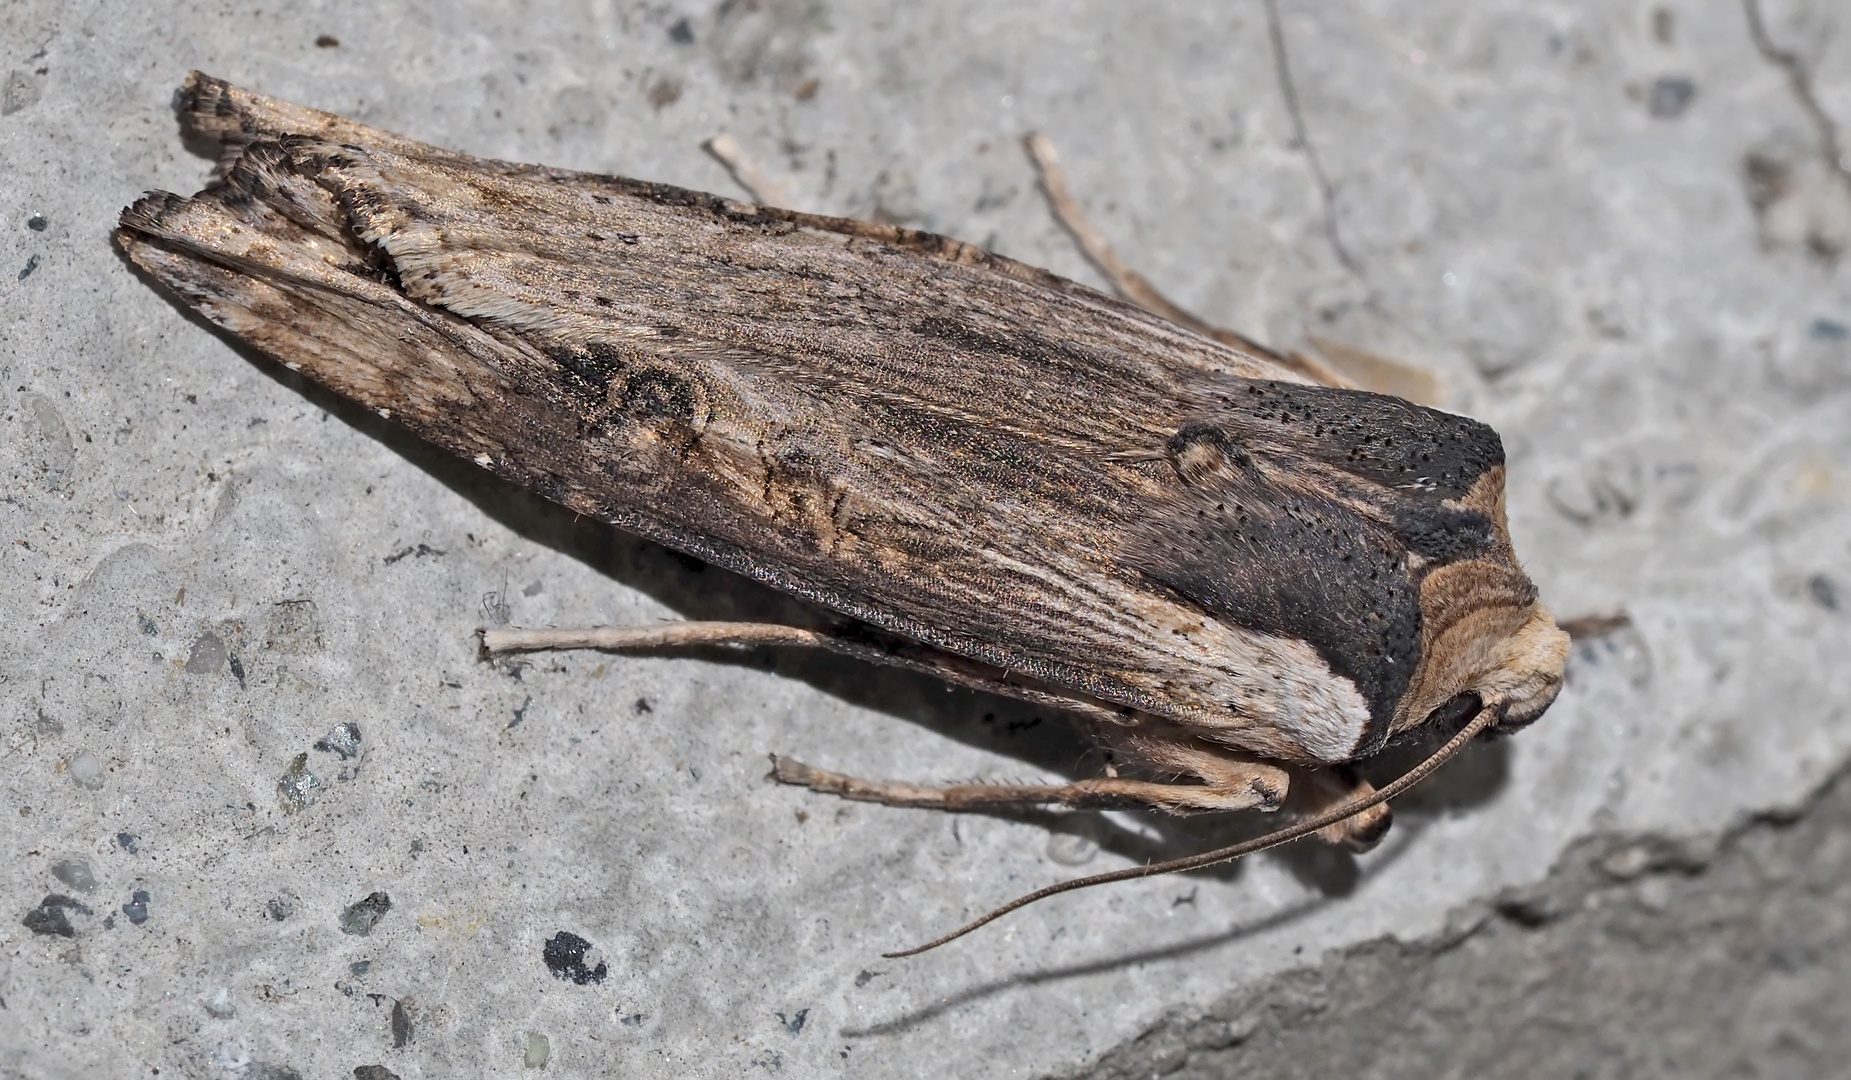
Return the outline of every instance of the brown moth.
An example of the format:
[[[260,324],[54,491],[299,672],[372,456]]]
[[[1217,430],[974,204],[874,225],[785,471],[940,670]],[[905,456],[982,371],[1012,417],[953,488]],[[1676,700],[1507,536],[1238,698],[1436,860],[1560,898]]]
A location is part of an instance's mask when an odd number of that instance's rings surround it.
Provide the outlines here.
[[[215,183],[191,198],[153,192],[123,212],[117,240],[136,265],[229,334],[434,443],[567,507],[785,591],[816,605],[815,626],[685,623],[662,627],[489,633],[489,649],[776,642],[829,648],[1068,710],[1141,773],[1049,785],[924,786],[863,781],[779,759],[777,778],[856,798],[950,809],[1041,803],[1196,811],[1277,808],[1296,784],[1297,825],[1249,845],[1061,884],[1018,902],[1083,884],[1206,864],[1309,832],[1361,849],[1388,827],[1386,802],[1479,732],[1514,730],[1538,718],[1560,689],[1567,644],[1516,561],[1506,529],[1502,442],[1477,421],[1345,386],[1324,367],[1199,323],[1119,267],[1111,275],[1143,308],[950,238],[893,226],[811,215],[633,180],[466,157],[192,74],[181,95],[183,126],[223,148]],[[1453,737],[1436,758],[1377,793],[1348,770],[1401,736],[1428,730]],[[1069,203],[1046,145],[1032,144],[1057,205]],[[1095,260],[1117,258],[1072,215],[1067,220]]]

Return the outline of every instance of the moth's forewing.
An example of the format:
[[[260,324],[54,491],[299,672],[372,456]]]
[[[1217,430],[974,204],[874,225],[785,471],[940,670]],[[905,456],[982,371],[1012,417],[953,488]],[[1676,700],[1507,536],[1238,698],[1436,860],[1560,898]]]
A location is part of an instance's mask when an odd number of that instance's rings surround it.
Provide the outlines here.
[[[1482,424],[1389,398],[1326,388],[1068,281],[929,233],[764,209],[663,185],[467,159],[195,76],[185,101],[188,123],[229,146],[222,184],[188,199],[154,194],[125,211],[119,239],[135,262],[235,336],[440,445],[563,504],[907,637],[1089,696],[1166,717],[1226,746],[1294,762],[1364,757],[1459,693],[1554,695],[1562,643],[1511,555],[1502,511],[1502,446]]]

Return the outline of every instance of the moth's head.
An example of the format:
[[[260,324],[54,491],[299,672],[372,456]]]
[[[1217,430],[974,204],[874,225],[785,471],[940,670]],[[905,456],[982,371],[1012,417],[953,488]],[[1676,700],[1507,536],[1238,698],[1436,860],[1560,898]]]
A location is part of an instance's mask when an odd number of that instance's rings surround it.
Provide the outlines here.
[[[1464,502],[1485,514],[1493,524],[1492,542],[1470,557],[1432,569],[1420,582],[1419,597],[1423,628],[1419,667],[1399,707],[1393,729],[1398,732],[1429,724],[1438,725],[1448,705],[1462,696],[1505,706],[1493,731],[1511,732],[1531,724],[1545,712],[1561,690],[1570,637],[1557,626],[1512,552],[1504,513],[1501,469],[1486,475]]]

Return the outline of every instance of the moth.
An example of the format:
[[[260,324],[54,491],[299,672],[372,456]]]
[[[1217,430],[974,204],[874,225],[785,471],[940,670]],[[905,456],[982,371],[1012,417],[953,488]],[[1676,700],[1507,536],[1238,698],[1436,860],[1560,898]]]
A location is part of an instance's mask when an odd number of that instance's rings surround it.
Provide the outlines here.
[[[858,779],[775,758],[776,778],[855,799],[951,809],[1037,804],[1195,812],[1277,809],[1296,785],[1297,823],[1245,845],[1052,885],[986,917],[1067,888],[1214,863],[1307,833],[1362,849],[1389,827],[1388,801],[1480,733],[1513,731],[1540,717],[1559,691],[1568,644],[1515,559],[1506,525],[1502,442],[1483,423],[1349,386],[1318,363],[1203,324],[1150,290],[1074,212],[1067,222],[1134,304],[959,241],[909,228],[807,214],[642,181],[466,157],[192,73],[179,95],[185,133],[222,148],[214,182],[192,197],[152,192],[122,212],[116,240],[136,266],[231,336],[439,446],[566,507],[797,596],[818,612],[813,626],[695,623],[579,631],[488,631],[488,649],[772,643],[826,648],[1065,710],[1128,767],[1065,784],[932,786]],[[1452,737],[1436,756],[1378,792],[1352,769],[1399,739],[1424,734]],[[1072,206],[1046,143],[1032,144],[1058,208]]]

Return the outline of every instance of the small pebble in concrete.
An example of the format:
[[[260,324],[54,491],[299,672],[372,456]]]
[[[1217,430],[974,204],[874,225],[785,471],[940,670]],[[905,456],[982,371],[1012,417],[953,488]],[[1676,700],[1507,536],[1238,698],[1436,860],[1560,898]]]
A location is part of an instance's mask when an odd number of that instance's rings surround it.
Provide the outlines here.
[[[215,674],[225,666],[229,655],[224,642],[214,633],[208,631],[199,635],[193,643],[184,670],[189,674]]]
[[[581,985],[601,983],[608,973],[608,965],[600,960],[594,969],[588,965],[587,956],[592,950],[591,942],[567,931],[560,931],[544,944],[542,960],[555,977]]]
[[[139,837],[134,834],[120,831],[116,836],[116,843],[122,850],[131,855],[137,854]]]
[[[1691,79],[1679,76],[1667,76],[1656,79],[1651,86],[1648,99],[1648,111],[1654,118],[1667,119],[1675,118],[1684,112],[1696,95],[1696,85]]]
[[[85,751],[76,755],[70,762],[68,770],[72,781],[82,788],[93,791],[101,789],[104,781],[104,768],[102,762],[92,753]]]
[[[294,914],[294,903],[290,898],[280,895],[272,898],[266,903],[265,910],[267,917],[274,921],[285,921]]]
[[[65,859],[53,865],[51,873],[58,881],[75,890],[87,893],[95,890],[97,883],[91,867],[84,859]]]
[[[344,910],[339,919],[340,928],[343,933],[356,936],[367,936],[390,909],[392,905],[389,895],[382,891],[375,891]]]
[[[256,1062],[244,1069],[240,1075],[240,1080],[302,1080],[301,1074],[290,1066],[260,1062]]]
[[[390,1014],[390,1028],[394,1048],[402,1048],[413,1040],[413,1028],[410,1011],[407,1006],[408,999],[396,999]]]
[[[278,796],[285,813],[294,814],[312,804],[315,791],[323,786],[321,779],[307,769],[307,752],[295,756],[277,784]]]
[[[70,910],[86,915],[92,914],[91,909],[72,897],[60,894],[48,894],[36,907],[28,911],[22,920],[23,925],[36,934],[50,936],[74,937],[75,931],[65,911]]]
[[[27,219],[26,224],[27,228],[36,232],[42,232],[46,230],[48,226],[48,221],[42,214],[34,214]]]
[[[356,724],[349,722],[338,725],[327,734],[313,744],[315,750],[334,753],[343,761],[356,757],[361,751],[362,734]]]
[[[221,986],[216,988],[204,1003],[204,1009],[211,1016],[217,1019],[230,1019],[236,1016],[236,1009],[231,999],[231,993],[229,987]]]
[[[398,1075],[382,1065],[362,1065],[354,1068],[353,1075],[357,1080],[399,1080]]]
[[[806,1024],[809,1010],[804,1008],[787,1017],[785,1013],[780,1012],[775,1014],[788,1033],[793,1036],[800,1034]]]
[[[356,976],[364,976],[369,972],[372,965],[370,960],[353,961],[349,966],[350,973]]]
[[[130,901],[122,906],[122,910],[132,924],[139,926],[145,923],[149,919],[148,904],[151,896],[147,891],[138,889],[132,892]]]
[[[534,1032],[529,1032],[527,1038],[523,1061],[525,1067],[531,1069],[544,1069],[550,1057],[550,1040],[546,1034]]]

